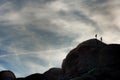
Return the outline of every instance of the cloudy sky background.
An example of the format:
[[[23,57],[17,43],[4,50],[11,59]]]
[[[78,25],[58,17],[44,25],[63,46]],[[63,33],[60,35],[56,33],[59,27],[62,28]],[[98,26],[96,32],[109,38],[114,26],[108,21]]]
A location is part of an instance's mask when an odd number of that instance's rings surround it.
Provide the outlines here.
[[[62,61],[70,50],[75,47],[80,43],[83,41],[94,37],[95,34],[98,34],[98,37],[103,37],[103,41],[107,43],[120,43],[120,36],[119,38],[120,32],[120,1],[118,0],[0,0],[0,70],[4,70],[8,69],[14,72],[16,76],[20,77],[21,76],[26,76],[35,73],[42,73],[48,70],[49,68],[54,67],[61,67]]]

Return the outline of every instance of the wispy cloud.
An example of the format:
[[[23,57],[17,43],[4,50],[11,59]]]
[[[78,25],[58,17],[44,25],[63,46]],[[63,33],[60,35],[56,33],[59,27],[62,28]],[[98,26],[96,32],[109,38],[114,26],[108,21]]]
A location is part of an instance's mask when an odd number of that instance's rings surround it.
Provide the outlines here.
[[[33,0],[19,0],[21,1],[13,0],[1,0],[0,3],[0,45],[1,51],[5,51],[4,54],[0,53],[0,59],[1,63],[0,69],[10,69],[14,71],[17,75],[18,76],[25,76],[35,72],[43,72],[50,68],[55,66],[57,67],[61,67],[62,60],[63,60],[69,51],[77,45],[84,40],[91,38],[93,38],[96,33],[100,35],[98,36],[103,36],[103,41],[107,42],[108,43],[120,43],[120,37],[119,39],[120,31],[119,17],[120,9],[119,11],[120,5],[119,7],[120,2],[117,0],[111,1],[113,0]],[[21,72],[26,70],[26,73]]]

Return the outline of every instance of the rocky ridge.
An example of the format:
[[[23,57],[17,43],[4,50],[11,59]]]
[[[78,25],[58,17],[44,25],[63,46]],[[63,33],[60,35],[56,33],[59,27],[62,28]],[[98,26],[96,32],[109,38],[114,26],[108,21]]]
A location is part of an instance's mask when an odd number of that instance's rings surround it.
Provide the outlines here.
[[[18,78],[14,77],[14,79],[13,78],[13,77],[9,80],[115,80],[119,80],[120,72],[120,68],[119,70],[120,64],[120,44],[107,44],[100,41],[96,39],[90,39],[81,43],[75,48],[69,52],[65,59],[64,59],[62,64],[62,68],[52,68],[47,71],[46,72],[42,74],[38,73],[33,74],[23,78]],[[11,77],[6,74],[0,73],[0,80],[2,78]],[[11,75],[13,74],[14,76],[14,73],[11,73]],[[5,80],[7,79],[3,79],[1,80]]]

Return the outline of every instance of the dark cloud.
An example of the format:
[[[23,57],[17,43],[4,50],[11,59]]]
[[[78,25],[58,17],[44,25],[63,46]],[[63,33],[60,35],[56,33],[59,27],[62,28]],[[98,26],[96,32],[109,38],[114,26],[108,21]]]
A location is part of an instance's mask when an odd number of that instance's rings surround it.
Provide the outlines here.
[[[114,19],[114,17],[111,13],[112,11],[111,7],[119,6],[115,3],[117,2],[114,3],[114,1],[108,0],[92,0],[88,1],[90,0],[85,0],[83,3],[85,7],[86,5],[86,9],[91,13],[90,14],[94,16],[95,15],[101,15],[101,17],[104,17],[108,19]],[[115,4],[116,4],[116,5],[115,6]],[[89,9],[87,9],[87,8],[88,8]]]
[[[71,21],[77,21],[81,23],[87,24],[89,28],[92,27],[94,27],[95,30],[93,31],[98,32],[102,32],[98,25],[96,21],[90,18],[89,17],[88,15],[84,14],[84,12],[77,10],[73,10],[75,9],[65,12],[67,11],[64,11],[60,10],[58,13],[61,19],[62,18],[64,20],[69,21],[73,22]]]
[[[113,26],[114,27],[115,30],[116,28],[114,26],[116,26],[117,25],[116,20],[116,15],[117,17],[119,13],[118,13],[118,9],[117,9],[119,6],[118,7],[119,3],[117,0],[116,1],[108,0],[83,0],[81,4],[79,4],[83,6],[82,8],[84,9],[80,9],[84,12],[82,13],[85,14],[87,13],[87,18],[89,19],[90,17],[90,20],[94,22],[96,25],[93,25],[93,27],[96,27],[96,32],[99,31],[102,35],[104,32],[104,30],[108,31],[108,30],[112,31],[113,30],[112,27],[109,26]],[[118,14],[116,14],[117,12]],[[89,20],[88,22],[90,22]]]
[[[95,25],[97,24],[92,20],[89,18],[87,17],[89,16],[87,16],[81,12],[76,10],[76,12],[74,9],[73,11],[63,12],[65,11],[60,11],[59,13],[62,18],[68,20],[73,20],[71,21],[75,20],[79,21],[83,23],[88,23],[88,26],[90,24],[94,26]]]
[[[54,48],[55,45],[57,49],[58,48],[59,48],[63,46],[66,47],[64,46],[70,45],[74,37],[72,36],[60,36],[54,33],[48,31],[42,30],[41,29],[41,28],[33,26],[26,27],[26,30],[24,31],[20,30],[20,31],[16,29],[17,28],[10,26],[12,27],[8,26],[10,27],[1,27],[0,34],[1,32],[1,36],[0,36],[2,40],[1,41],[1,46],[5,48],[7,45],[7,47],[11,47],[16,48],[22,50],[34,51],[39,50],[45,50],[49,48],[52,48],[50,49]]]
[[[33,0],[35,1],[31,0],[26,0],[28,1],[24,0],[1,0],[0,3],[1,4],[5,4],[3,3],[9,2],[14,3],[12,4],[18,8],[22,7],[20,8],[22,8],[28,3],[34,3],[45,4],[56,0]]]
[[[104,4],[108,2],[110,0],[83,0],[83,4],[84,3],[90,6],[91,6],[99,4]]]
[[[0,56],[5,54],[9,54],[10,53],[5,50],[2,50],[2,48],[1,46],[0,52]]]
[[[113,41],[119,41],[119,37],[118,35],[120,31],[119,25],[119,2],[116,0],[115,1],[109,0],[76,0],[72,1],[68,0],[1,0],[0,3],[0,49],[0,64],[1,62],[0,68],[10,69],[14,71],[17,75],[17,76],[23,74],[22,76],[28,75],[33,73],[34,72],[43,72],[49,68],[55,66],[61,67],[60,66],[60,64],[65,56],[68,50],[69,49],[84,40],[88,38],[94,37],[94,34],[99,33],[103,35],[108,42]],[[112,38],[110,37],[113,36]]]

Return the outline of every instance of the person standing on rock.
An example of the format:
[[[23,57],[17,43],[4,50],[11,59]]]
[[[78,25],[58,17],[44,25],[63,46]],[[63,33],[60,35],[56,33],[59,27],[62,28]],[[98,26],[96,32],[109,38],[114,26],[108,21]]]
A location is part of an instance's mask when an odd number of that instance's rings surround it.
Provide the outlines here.
[[[100,39],[101,43],[102,41],[102,36]]]
[[[97,34],[95,34],[95,38],[97,39]]]

